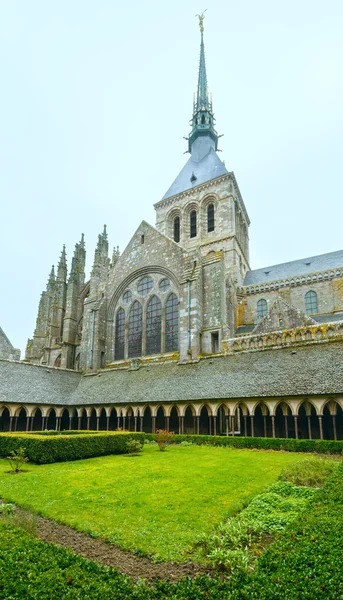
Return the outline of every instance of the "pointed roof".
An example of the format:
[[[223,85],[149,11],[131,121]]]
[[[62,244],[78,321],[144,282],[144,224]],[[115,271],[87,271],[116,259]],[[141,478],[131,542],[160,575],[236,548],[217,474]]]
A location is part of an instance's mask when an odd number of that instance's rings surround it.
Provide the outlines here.
[[[185,191],[228,173],[224,164],[217,155],[218,135],[214,127],[215,120],[212,108],[212,103],[209,99],[207,85],[207,77],[205,59],[205,54],[203,33],[204,29],[203,24],[204,14],[198,15],[201,34],[200,53],[198,80],[196,99],[193,105],[192,124],[192,130],[188,138],[188,150],[191,156],[173,183],[162,198],[162,200],[178,194]]]

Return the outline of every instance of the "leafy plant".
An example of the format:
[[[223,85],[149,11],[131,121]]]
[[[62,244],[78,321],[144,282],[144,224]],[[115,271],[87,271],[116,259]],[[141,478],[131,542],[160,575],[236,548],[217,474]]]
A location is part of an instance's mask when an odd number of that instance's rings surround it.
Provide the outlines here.
[[[0,514],[7,516],[13,513],[14,511],[14,505],[10,503],[0,503]]]
[[[133,456],[134,455],[138,455],[143,449],[143,445],[139,440],[135,439],[128,439],[126,443],[126,447],[127,453]]]
[[[172,443],[172,442],[174,434],[171,432],[165,430],[159,429],[161,430],[156,430],[154,437],[159,447],[160,451],[165,451],[168,444]]]
[[[25,456],[25,449],[21,447],[20,446],[19,450],[12,450],[7,458],[10,464],[12,472],[17,473],[21,472],[22,470],[23,465],[28,462],[29,459]]]
[[[286,467],[284,467],[279,477],[280,480],[290,482],[297,486],[316,487],[322,487],[327,479],[333,472],[338,464],[333,461],[322,457],[308,457],[303,460],[291,464]]]

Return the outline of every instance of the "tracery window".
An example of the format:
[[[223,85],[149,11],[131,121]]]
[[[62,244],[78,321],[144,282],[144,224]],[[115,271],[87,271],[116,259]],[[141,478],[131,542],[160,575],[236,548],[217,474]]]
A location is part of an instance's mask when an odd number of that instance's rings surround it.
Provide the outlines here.
[[[146,355],[158,354],[161,353],[161,334],[162,312],[162,306],[161,302],[158,297],[154,295],[150,300],[147,307],[146,320]]]
[[[174,218],[173,227],[173,237],[175,242],[179,242],[180,240],[180,218],[181,217],[177,216]]]
[[[142,308],[141,304],[137,301],[135,301],[132,306],[130,310],[129,316],[128,333],[128,357],[136,357],[142,355]]]
[[[132,295],[131,291],[130,290],[126,290],[123,295],[123,301],[127,303],[131,301]]]
[[[119,360],[124,359],[125,345],[125,312],[122,308],[118,310],[116,317],[115,341],[115,360]]]
[[[307,314],[317,314],[318,312],[318,301],[317,294],[315,291],[311,290],[305,294],[305,310]]]
[[[210,203],[207,208],[207,231],[210,232],[214,231],[215,227],[214,205],[213,203]]]
[[[166,325],[165,332],[165,352],[174,352],[178,350],[178,324],[179,318],[178,299],[176,295],[172,293],[168,298],[166,303],[165,324]]]
[[[142,278],[139,282],[137,288],[138,293],[143,296],[148,294],[150,290],[151,290],[153,286],[153,282],[152,278],[147,276],[147,277]]]
[[[196,237],[197,233],[197,215],[195,210],[192,210],[190,214],[190,237],[192,238]]]
[[[165,291],[170,287],[170,283],[169,279],[163,278],[159,283],[159,288],[161,291]]]
[[[268,311],[267,301],[264,299],[259,299],[257,303],[257,316],[258,320],[260,320],[265,316],[267,315]]]

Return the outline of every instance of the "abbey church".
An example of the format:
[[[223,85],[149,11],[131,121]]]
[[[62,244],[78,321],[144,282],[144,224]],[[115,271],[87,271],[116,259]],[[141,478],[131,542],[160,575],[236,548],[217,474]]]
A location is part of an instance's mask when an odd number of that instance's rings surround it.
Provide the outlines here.
[[[85,276],[86,253],[84,237],[76,244],[69,271],[64,247],[56,269],[52,268],[47,285],[40,298],[35,330],[27,345],[25,361],[20,363],[16,354],[0,356],[0,430],[25,430],[82,428],[148,431],[164,428],[177,432],[281,437],[343,439],[343,250],[251,271],[249,252],[249,217],[234,173],[227,170],[218,153],[218,136],[207,84],[202,17],[200,23],[201,38],[198,83],[192,114],[192,128],[188,138],[189,159],[161,199],[155,203],[156,219],[155,227],[142,221],[122,254],[116,247],[110,256],[106,227],[99,236],[89,281]]]

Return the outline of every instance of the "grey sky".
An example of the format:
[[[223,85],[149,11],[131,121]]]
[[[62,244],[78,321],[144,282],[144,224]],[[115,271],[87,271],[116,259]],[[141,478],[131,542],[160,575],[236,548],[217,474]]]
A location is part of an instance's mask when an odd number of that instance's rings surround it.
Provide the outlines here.
[[[341,249],[343,205],[341,187],[343,123],[343,0],[290,0],[284,2],[268,0],[237,2],[210,0],[202,7],[197,0],[147,1],[85,0],[0,0],[0,63],[1,91],[0,177],[1,229],[0,243],[1,311],[0,324],[14,345],[23,350],[34,329],[39,298],[52,264],[57,262],[63,242],[70,260],[75,242],[85,233],[88,269],[90,269],[98,233],[107,222],[110,245],[119,245],[122,251],[142,219],[155,224],[153,204],[161,198],[187,159],[186,143],[197,76],[199,49],[199,30],[194,15],[208,6],[205,22],[205,47],[209,89],[212,93],[215,114],[226,167],[235,172],[251,221],[250,248],[252,268]]]

